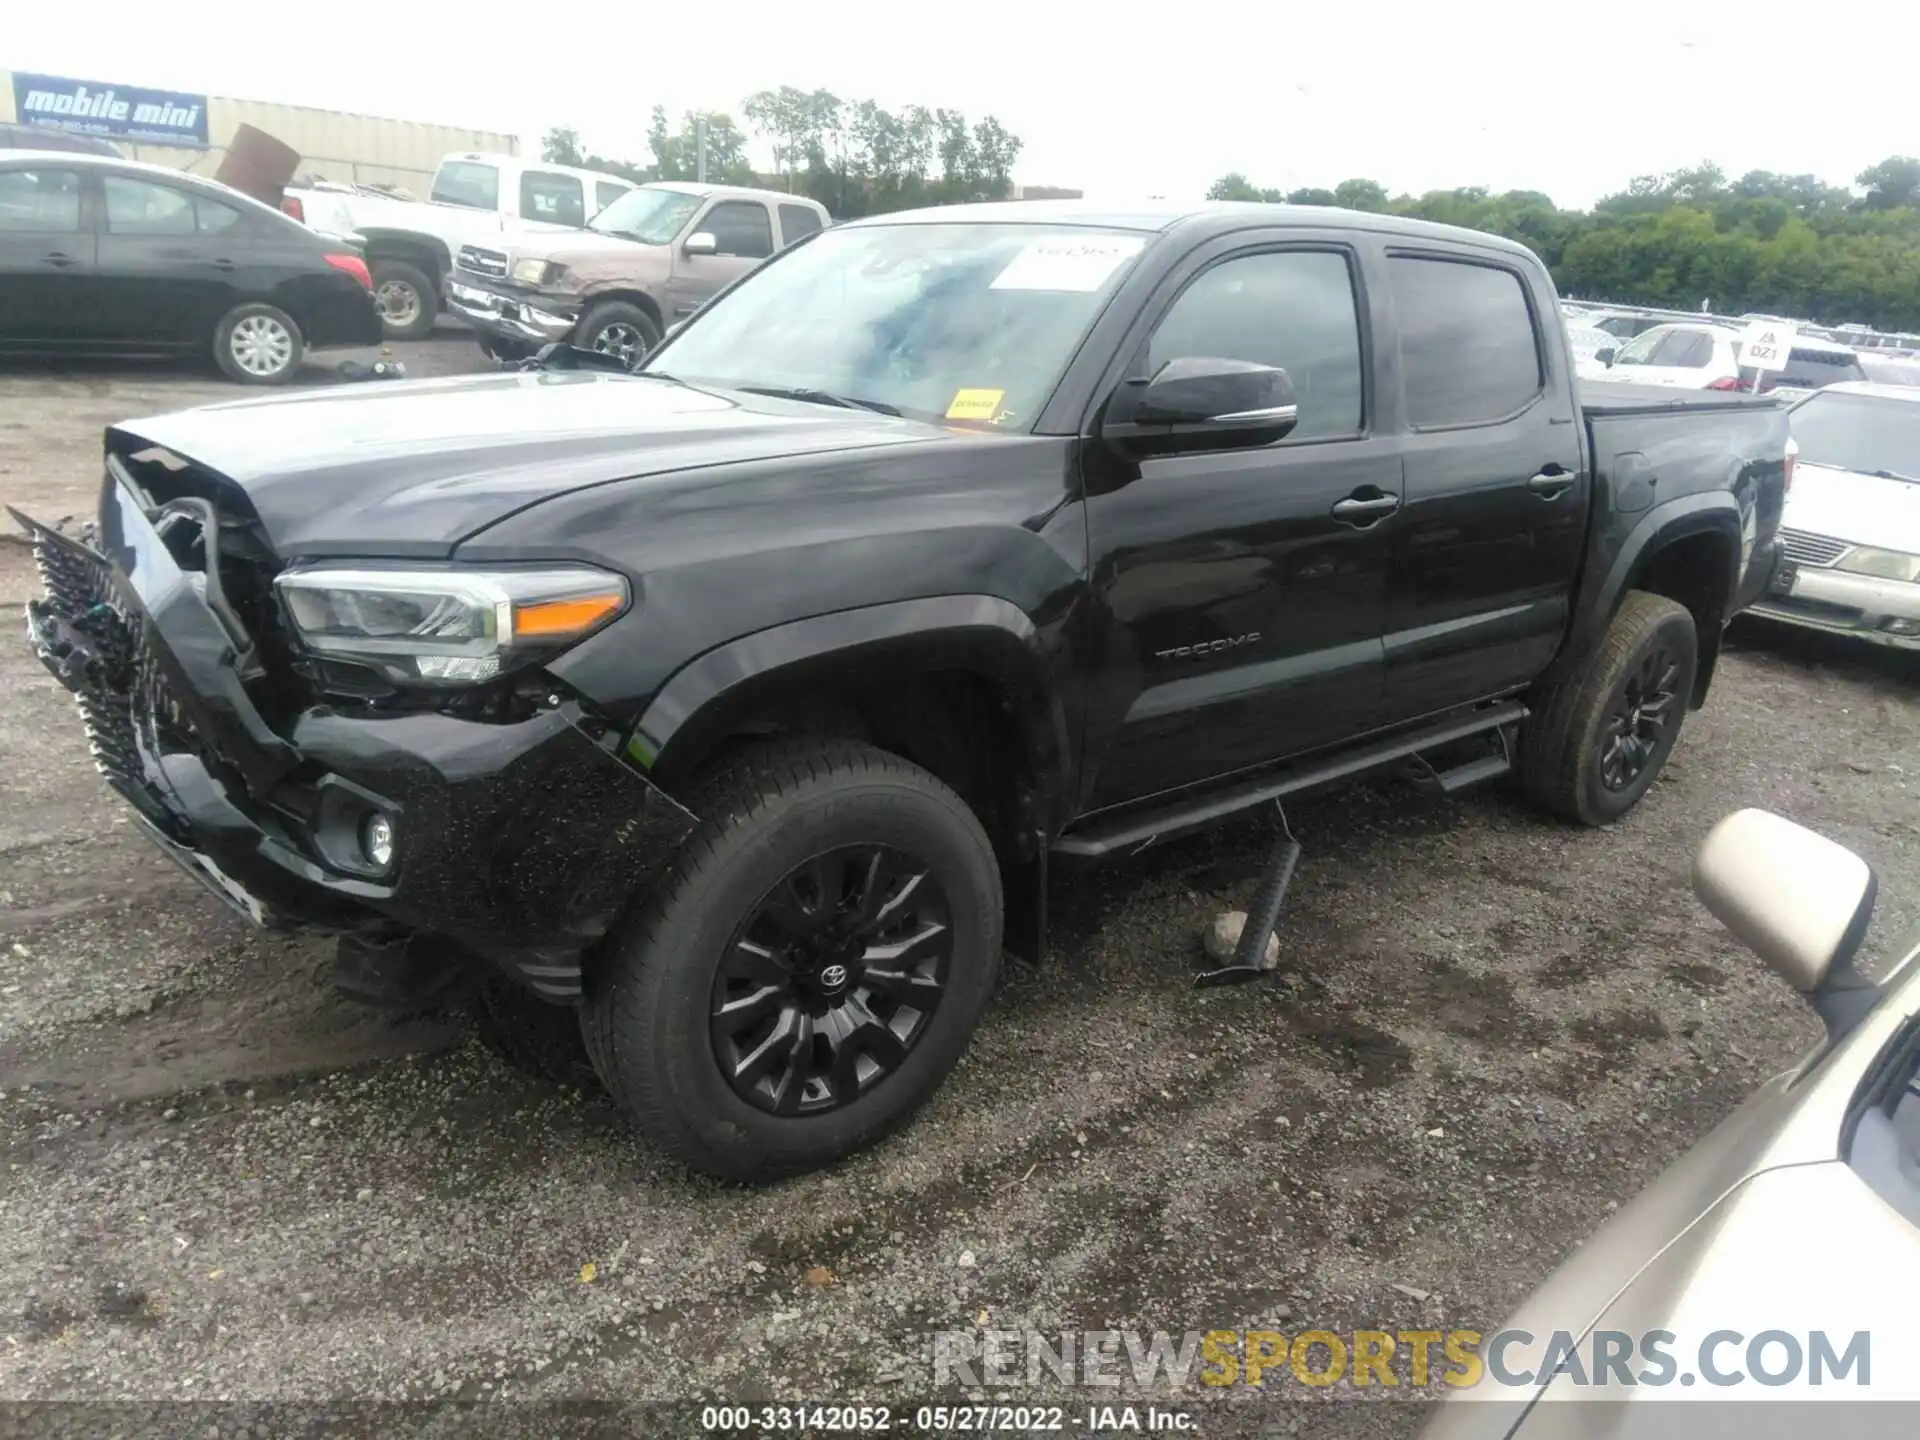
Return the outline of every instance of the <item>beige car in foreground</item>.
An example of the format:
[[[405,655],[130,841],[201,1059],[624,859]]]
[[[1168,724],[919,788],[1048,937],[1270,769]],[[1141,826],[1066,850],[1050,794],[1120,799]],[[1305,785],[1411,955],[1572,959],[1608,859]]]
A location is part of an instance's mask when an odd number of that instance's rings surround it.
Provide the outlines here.
[[[1820,1435],[1821,1440],[1920,1433],[1920,1019],[1920,937],[1910,937],[1878,984],[1852,967],[1873,913],[1877,883],[1868,865],[1849,851],[1772,813],[1747,809],[1720,822],[1695,855],[1695,889],[1707,909],[1812,1005],[1827,1027],[1821,1043],[1765,1086],[1591,1238],[1478,1349],[1485,1373],[1451,1394],[1422,1433],[1423,1440],[1594,1440],[1603,1437]]]

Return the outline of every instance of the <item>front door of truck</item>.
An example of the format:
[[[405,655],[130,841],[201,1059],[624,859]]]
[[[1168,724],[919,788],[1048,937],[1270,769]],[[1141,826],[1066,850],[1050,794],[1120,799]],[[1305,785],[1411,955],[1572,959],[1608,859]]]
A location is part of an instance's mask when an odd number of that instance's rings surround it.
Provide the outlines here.
[[[1126,361],[1126,374],[1150,374],[1175,357],[1220,357],[1279,365],[1289,373],[1300,405],[1293,434],[1266,448],[1114,462],[1097,441],[1088,448],[1088,517],[1102,693],[1090,705],[1088,756],[1095,773],[1086,802],[1094,809],[1133,800],[1340,741],[1373,727],[1380,707],[1385,586],[1402,480],[1398,441],[1373,433],[1370,327],[1359,255],[1337,234],[1315,241],[1295,229],[1264,243],[1241,235],[1202,248],[1174,269],[1151,305],[1150,329]]]
[[[668,325],[684,320],[715,294],[774,254],[775,245],[771,214],[765,204],[755,200],[725,199],[711,202],[683,232],[675,252],[671,277],[668,283]]]

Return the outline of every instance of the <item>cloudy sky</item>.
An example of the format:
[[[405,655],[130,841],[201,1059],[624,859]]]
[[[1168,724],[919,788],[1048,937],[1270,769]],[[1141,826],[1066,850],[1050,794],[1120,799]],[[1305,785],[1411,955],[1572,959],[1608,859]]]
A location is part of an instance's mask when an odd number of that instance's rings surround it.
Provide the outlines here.
[[[112,82],[189,90],[513,131],[534,138],[554,124],[574,124],[596,151],[641,158],[650,107],[732,109],[751,91],[787,83],[895,105],[920,103],[997,116],[1026,143],[1015,177],[1027,183],[1080,186],[1096,197],[1198,198],[1212,178],[1231,169],[1289,188],[1365,174],[1400,192],[1467,185],[1544,190],[1564,205],[1585,205],[1635,175],[1713,159],[1733,173],[1763,167],[1844,182],[1888,153],[1920,153],[1920,9],[1909,0],[1842,0],[1778,10],[1731,0],[1597,0],[1575,6],[1463,0],[1451,4],[1249,3],[1102,5],[1046,0],[1000,5],[821,0],[779,5],[750,0],[671,4],[567,0],[470,6],[408,1],[300,6],[181,0],[172,4],[19,0],[0,34],[0,66]]]

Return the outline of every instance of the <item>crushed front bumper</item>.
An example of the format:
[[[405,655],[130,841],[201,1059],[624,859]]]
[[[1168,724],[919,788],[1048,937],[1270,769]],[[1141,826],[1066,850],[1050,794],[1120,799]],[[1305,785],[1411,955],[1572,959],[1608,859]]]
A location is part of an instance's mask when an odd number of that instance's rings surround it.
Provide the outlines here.
[[[104,486],[96,547],[14,514],[30,535],[47,594],[27,604],[28,642],[46,667],[76,697],[98,769],[135,811],[141,830],[192,876],[257,925],[355,934],[425,933],[451,939],[553,1001],[573,1001],[581,994],[581,958],[691,831],[694,818],[619,756],[618,734],[578,704],[558,696],[528,718],[498,724],[422,711],[386,714],[315,704],[273,730],[253,702],[239,662],[246,647],[207,599],[204,577],[180,567],[134,483],[116,472]],[[393,855],[384,868],[370,859],[366,823],[377,814],[392,826]]]
[[[1920,650],[1920,585],[1816,566],[1799,565],[1788,561],[1779,566],[1765,595],[1751,607],[1751,613],[1778,621],[1839,634],[1844,634],[1899,648]]]
[[[543,297],[522,296],[485,288],[455,275],[447,280],[445,297],[449,309],[478,331],[498,338],[539,346],[568,339],[580,319],[577,307]]]

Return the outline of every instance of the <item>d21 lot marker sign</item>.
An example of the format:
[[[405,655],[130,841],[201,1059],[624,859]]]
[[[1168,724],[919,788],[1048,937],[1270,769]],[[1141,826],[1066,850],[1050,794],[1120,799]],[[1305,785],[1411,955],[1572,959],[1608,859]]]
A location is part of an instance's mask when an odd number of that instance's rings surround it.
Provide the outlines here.
[[[1742,367],[1768,371],[1779,371],[1786,368],[1797,333],[1796,327],[1790,324],[1768,321],[1757,321],[1749,325],[1743,333],[1739,351],[1739,362]]]

